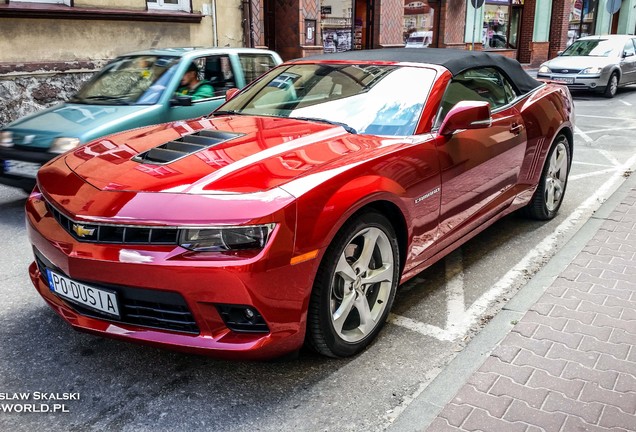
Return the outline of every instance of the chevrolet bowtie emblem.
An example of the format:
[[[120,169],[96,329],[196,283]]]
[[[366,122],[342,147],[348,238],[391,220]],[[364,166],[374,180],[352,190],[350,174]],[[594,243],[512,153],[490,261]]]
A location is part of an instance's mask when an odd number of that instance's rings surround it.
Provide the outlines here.
[[[84,225],[73,224],[72,229],[75,234],[79,237],[83,238],[84,237],[93,235],[95,229],[88,229],[83,226]]]

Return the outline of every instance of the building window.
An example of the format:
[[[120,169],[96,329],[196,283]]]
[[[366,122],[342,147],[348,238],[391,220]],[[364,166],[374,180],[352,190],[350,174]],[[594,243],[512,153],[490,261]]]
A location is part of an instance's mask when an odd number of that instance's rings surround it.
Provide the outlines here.
[[[148,9],[161,10],[176,10],[190,12],[190,0],[147,0]]]
[[[17,3],[22,2],[27,3],[35,3],[54,4],[63,4],[69,6],[70,6],[70,4],[71,0],[11,0],[11,3]]]
[[[435,20],[435,12],[439,7],[435,1],[414,1],[406,0],[404,8],[403,34],[406,47],[427,47],[433,43]]]
[[[596,12],[598,4],[598,0],[572,0],[572,6],[569,18],[568,35],[568,46],[578,38],[586,36],[593,35],[595,26]]]
[[[523,0],[487,0],[484,6],[484,17],[482,33],[482,42],[484,50],[495,49],[516,49],[523,8]]]

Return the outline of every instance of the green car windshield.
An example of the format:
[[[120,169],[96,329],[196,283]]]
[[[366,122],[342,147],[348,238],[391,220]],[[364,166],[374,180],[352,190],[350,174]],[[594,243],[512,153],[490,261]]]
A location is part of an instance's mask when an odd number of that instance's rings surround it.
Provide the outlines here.
[[[116,59],[104,67],[97,75],[81,88],[78,93],[69,101],[75,103],[114,105],[149,105],[156,104],[163,93],[175,72],[175,66],[179,61],[179,57],[142,55],[121,57]]]
[[[214,114],[231,113],[294,118],[338,124],[353,133],[395,136],[410,135],[414,133],[436,73],[433,69],[407,66],[358,64],[325,64],[295,64],[274,69],[227,103]]]
[[[607,57],[614,57],[619,56],[622,48],[622,42],[620,45],[607,39],[595,39],[591,40],[580,40],[576,41],[565,50],[560,56],[584,56]]]

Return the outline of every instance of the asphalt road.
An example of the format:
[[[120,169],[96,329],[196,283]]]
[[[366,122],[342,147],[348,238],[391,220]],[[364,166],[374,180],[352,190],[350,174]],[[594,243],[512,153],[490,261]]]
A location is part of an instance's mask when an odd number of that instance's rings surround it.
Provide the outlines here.
[[[149,348],[76,333],[46,306],[31,285],[26,270],[33,257],[24,232],[24,193],[0,186],[0,238],[2,242],[0,265],[0,407],[17,402],[4,400],[16,393],[29,393],[30,403],[58,408],[56,413],[7,413],[0,410],[0,430],[22,431],[43,430],[60,431],[111,430],[134,431],[152,430],[275,431],[377,431],[386,429],[424,388],[523,284],[567,241],[636,166],[633,138],[636,128],[636,87],[632,86],[610,100],[591,95],[574,95],[577,118],[574,159],[564,204],[558,217],[548,223],[531,222],[515,214],[507,217],[399,289],[390,322],[372,346],[356,358],[345,360],[325,359],[304,351],[297,360],[258,363],[222,361]],[[52,400],[65,394],[72,400]]]

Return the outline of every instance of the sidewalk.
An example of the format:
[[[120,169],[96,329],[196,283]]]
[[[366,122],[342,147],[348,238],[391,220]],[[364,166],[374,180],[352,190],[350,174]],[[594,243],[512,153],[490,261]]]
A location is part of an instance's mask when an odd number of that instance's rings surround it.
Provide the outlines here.
[[[568,243],[502,310],[409,406],[388,430],[437,432],[452,431],[518,432],[551,431],[559,432],[606,431],[636,431],[636,173],[629,178]]]

